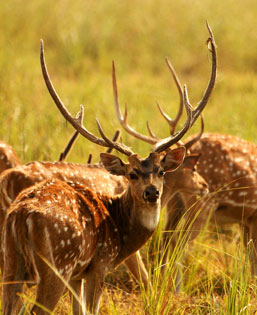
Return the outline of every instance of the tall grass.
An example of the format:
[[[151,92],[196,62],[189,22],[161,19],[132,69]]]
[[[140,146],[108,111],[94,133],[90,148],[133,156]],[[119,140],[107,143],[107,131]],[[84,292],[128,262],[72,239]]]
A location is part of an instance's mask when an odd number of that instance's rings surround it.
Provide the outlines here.
[[[155,133],[162,137],[168,136],[168,128],[158,113],[155,104],[157,100],[171,116],[175,115],[178,104],[178,94],[164,61],[166,55],[170,59],[183,83],[187,83],[191,102],[195,105],[201,97],[208,81],[211,63],[205,42],[208,36],[205,24],[206,19],[212,27],[218,48],[218,78],[211,100],[204,112],[206,131],[234,134],[256,143],[257,123],[256,97],[257,93],[256,24],[257,1],[251,0],[239,0],[211,1],[191,0],[171,1],[167,0],[115,1],[72,0],[52,1],[43,0],[31,1],[12,0],[1,3],[0,10],[1,35],[0,40],[0,138],[14,146],[23,162],[34,160],[56,160],[73,130],[64,121],[50,98],[42,78],[39,60],[39,39],[44,39],[46,59],[51,77],[59,94],[72,113],[77,113],[80,102],[86,105],[85,124],[90,131],[97,133],[95,117],[99,118],[106,133],[110,136],[118,126],[113,106],[111,76],[111,61],[115,59],[121,104],[128,103],[130,124],[140,132],[147,133],[145,122],[149,121]],[[149,271],[153,280],[153,289],[148,292],[140,291],[133,281],[133,291],[129,294],[124,290],[107,286],[102,303],[102,314],[143,314],[229,314],[252,314],[256,308],[256,284],[249,276],[248,251],[244,251],[241,243],[233,240],[239,236],[239,229],[231,229],[228,234],[210,233],[205,228],[188,251],[181,236],[171,257],[165,278],[161,277],[161,258],[149,257]],[[85,162],[89,152],[93,152],[94,161],[98,161],[98,154],[102,149],[80,138],[70,157],[70,161]],[[186,251],[188,255],[182,261],[182,294],[174,294],[174,281],[175,263]],[[141,155],[147,154],[150,147],[122,133],[123,141]],[[143,250],[147,256],[149,246],[159,253],[161,226],[153,238],[154,246],[149,244]],[[57,314],[64,314],[70,311],[68,298],[64,297],[67,305],[58,307]],[[190,133],[197,132],[200,127],[197,123]]]

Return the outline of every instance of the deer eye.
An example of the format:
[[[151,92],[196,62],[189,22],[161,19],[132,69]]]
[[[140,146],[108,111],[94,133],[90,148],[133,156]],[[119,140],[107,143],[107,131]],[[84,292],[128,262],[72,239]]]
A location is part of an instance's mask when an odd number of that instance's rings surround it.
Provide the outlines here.
[[[160,177],[164,176],[165,172],[164,170],[161,170],[158,175]]]
[[[137,180],[138,178],[138,176],[134,173],[130,173],[129,176],[130,179],[133,180]]]

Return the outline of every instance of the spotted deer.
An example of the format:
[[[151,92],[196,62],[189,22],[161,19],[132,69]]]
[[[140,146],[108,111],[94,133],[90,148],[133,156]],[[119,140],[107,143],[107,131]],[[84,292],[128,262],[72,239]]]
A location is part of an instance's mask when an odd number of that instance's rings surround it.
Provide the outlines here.
[[[21,163],[16,152],[15,151],[12,147],[12,146],[1,140],[0,143],[0,173],[1,173],[5,170],[16,166],[19,165],[21,165]]]
[[[253,276],[257,274],[257,252],[256,215],[257,205],[256,207],[257,195],[257,145],[231,135],[227,135],[208,133],[204,133],[201,138],[190,147],[190,152],[195,153],[202,151],[204,153],[197,166],[197,170],[208,183],[210,188],[211,196],[202,207],[204,200],[192,209],[194,212],[196,207],[206,209],[201,212],[201,216],[197,217],[192,227],[193,230],[199,231],[206,222],[209,216],[211,222],[220,226],[225,224],[234,223],[240,224],[244,235],[244,242],[246,246],[251,239],[253,247],[250,258]],[[194,199],[185,200],[190,207],[193,203]],[[198,232],[191,234],[191,238],[194,238]]]
[[[9,209],[3,229],[3,238],[2,243],[4,259],[3,280],[3,314],[13,314],[18,298],[17,293],[22,291],[22,282],[31,281],[38,285],[36,303],[32,309],[32,313],[41,314],[46,313],[37,305],[42,305],[52,311],[66,287],[60,276],[69,283],[81,299],[82,305],[87,304],[87,309],[93,313],[97,313],[103,283],[105,275],[142,246],[152,234],[159,220],[160,204],[164,172],[171,171],[181,164],[184,156],[184,148],[179,148],[167,154],[163,155],[158,152],[153,152],[145,159],[141,159],[131,151],[127,151],[129,164],[124,162],[115,156],[107,153],[101,153],[101,160],[106,168],[112,173],[124,176],[129,180],[126,190],[116,197],[95,194],[92,190],[78,184],[69,185],[62,181],[55,179],[44,181],[21,192]],[[86,280],[86,289],[85,296],[81,297],[82,278]],[[78,305],[74,302],[74,313],[79,313]],[[122,150],[124,154],[124,145]]]
[[[208,220],[219,227],[225,224],[236,223],[241,226],[244,236],[244,244],[247,245],[251,239],[253,247],[250,258],[253,276],[257,274],[257,235],[255,232],[255,218],[257,194],[257,161],[256,157],[257,145],[232,135],[213,133],[203,133],[204,125],[202,119],[202,125],[201,130],[198,135],[189,137],[184,141],[179,143],[186,148],[187,154],[202,154],[196,167],[197,172],[203,177],[208,184],[210,193],[207,197],[196,203],[196,198],[188,194],[180,194],[171,199],[167,205],[167,212],[168,216],[165,231],[174,231],[182,215],[191,231],[188,235],[188,239],[193,240],[199,233]],[[163,116],[170,125],[170,134],[173,134],[178,120],[174,122],[159,106],[160,111]],[[182,102],[181,94],[183,91],[177,75],[169,62],[167,63],[172,72],[180,95],[180,102]],[[164,244],[170,243],[171,247],[175,247],[177,233],[170,242],[170,233],[164,233]],[[184,210],[180,211],[176,208],[176,204],[184,205]],[[148,125],[149,132],[154,138],[154,135]],[[163,263],[167,262],[167,256],[166,254]]]
[[[63,180],[71,185],[78,184],[91,188],[101,194],[106,193],[113,195],[122,191],[127,187],[127,180],[123,177],[110,174],[100,165],[82,165],[71,163],[59,162],[55,163],[45,162],[33,162],[5,173],[0,179],[0,185],[1,189],[0,198],[2,198],[1,203],[4,213],[21,190],[45,179],[54,177]],[[174,177],[165,173],[165,182],[164,191],[161,201],[162,205],[168,201],[172,194],[179,190],[192,192],[200,194],[204,194],[208,191],[206,182],[193,170],[194,164],[198,161],[198,156],[189,156],[185,158],[184,163],[174,173]],[[140,256],[139,251],[134,255],[132,255],[124,262],[138,281],[142,277],[144,285],[148,286],[148,276]],[[188,121],[191,114],[195,121],[208,101],[207,96],[196,109],[190,113],[191,106],[188,103],[186,89],[185,87],[185,103],[188,114]],[[113,85],[115,101],[118,101],[117,85],[116,80],[115,68],[113,63]],[[59,99],[56,95],[53,88],[50,88],[50,93],[58,105]],[[213,83],[209,84],[208,93],[210,95]],[[167,142],[167,138],[160,141],[160,145]],[[46,82],[50,81],[48,76],[44,75]],[[41,58],[43,73],[46,72]],[[182,137],[183,134],[176,135]],[[72,124],[76,123],[75,119]],[[79,125],[80,129],[84,128]],[[140,269],[137,268],[139,263]],[[156,145],[157,149],[160,146]],[[80,112],[80,119],[82,115]]]
[[[105,274],[110,271],[141,247],[152,234],[158,222],[159,218],[164,177],[165,172],[171,172],[180,166],[183,161],[185,153],[184,147],[166,151],[170,146],[180,140],[200,113],[193,110],[188,102],[186,86],[183,91],[187,117],[186,122],[180,131],[158,143],[151,154],[145,159],[141,159],[129,148],[106,137],[98,121],[97,123],[102,138],[98,138],[86,129],[77,119],[73,118],[55,91],[48,74],[44,60],[43,47],[41,42],[41,62],[44,78],[49,91],[58,108],[67,120],[75,127],[78,132],[91,141],[102,146],[115,149],[128,156],[128,164],[110,153],[103,153],[99,156],[104,166],[110,173],[125,177],[127,181],[126,189],[122,194],[115,196],[96,194],[91,190],[75,182],[68,183],[54,179],[44,181],[29,188],[20,193],[10,207],[4,224],[2,245],[4,258],[3,279],[3,306],[4,314],[8,314],[14,311],[19,298],[17,293],[22,291],[22,282],[31,281],[38,285],[36,302],[31,311],[40,314],[45,312],[37,305],[43,305],[52,311],[65,287],[62,279],[69,283],[80,298],[84,311],[86,306],[87,310],[97,314]],[[79,303],[74,303],[73,307],[74,313],[79,313]],[[81,291],[83,279],[86,279],[86,289]]]

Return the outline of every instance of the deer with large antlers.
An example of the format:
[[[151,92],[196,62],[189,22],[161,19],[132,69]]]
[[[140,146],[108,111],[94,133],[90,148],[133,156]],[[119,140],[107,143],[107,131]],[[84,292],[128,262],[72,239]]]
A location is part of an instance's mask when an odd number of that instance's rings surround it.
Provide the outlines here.
[[[112,195],[115,193],[123,191],[127,185],[127,181],[118,176],[107,174],[107,171],[102,167],[92,165],[91,167],[69,163],[46,163],[34,162],[5,173],[0,180],[1,193],[0,195],[4,200],[1,201],[2,206],[7,209],[20,191],[25,188],[30,186],[44,179],[54,177],[63,180],[72,185],[76,184],[84,185],[100,193],[106,192]],[[165,182],[164,191],[161,201],[162,205],[166,203],[173,193],[180,190],[188,192],[202,194],[207,192],[207,186],[204,180],[193,170],[194,166],[198,159],[198,156],[191,156],[184,159],[184,164],[175,171],[173,177],[173,172],[169,174],[165,174]],[[131,255],[125,262],[129,269],[138,280],[142,277],[144,285],[147,286],[148,282],[148,277],[143,263],[138,252],[134,255]],[[180,139],[186,130],[182,131],[174,136],[160,141],[161,145],[157,146],[158,150],[168,150],[169,146],[176,142]],[[50,92],[56,103],[60,105],[60,101],[53,89],[44,66],[43,58],[41,58],[44,76],[47,84],[50,86]],[[113,64],[113,81],[115,101],[118,101],[117,87],[115,69]],[[188,118],[185,126],[187,129],[190,124],[191,108],[185,100],[187,108]],[[81,130],[83,128],[77,120],[73,120],[73,124],[79,124]],[[206,103],[200,104],[202,110],[209,99],[206,99]],[[194,111],[194,120],[200,112]],[[213,55],[215,52],[214,40],[212,38],[214,48]],[[213,61],[213,67],[215,70],[216,65]],[[62,108],[62,111],[67,112],[67,110]],[[139,261],[140,270],[138,270],[138,263]],[[187,94],[185,92],[185,99]]]
[[[73,118],[55,91],[48,74],[44,60],[43,47],[41,42],[41,62],[43,74],[48,89],[58,108],[64,116],[75,128],[78,132],[91,141],[99,145],[115,149],[128,156],[128,164],[115,156],[105,152],[100,155],[103,165],[110,173],[125,177],[128,183],[126,189],[122,194],[115,197],[97,194],[83,186],[74,182],[69,185],[63,181],[53,179],[45,181],[27,189],[18,196],[9,209],[3,230],[3,250],[4,258],[3,281],[3,306],[4,314],[9,314],[14,311],[19,298],[16,294],[22,290],[22,282],[31,281],[38,285],[36,302],[31,311],[40,314],[45,312],[37,305],[42,305],[52,311],[68,282],[79,297],[83,306],[93,313],[97,313],[105,274],[111,270],[139,249],[151,235],[158,223],[159,218],[164,177],[165,172],[171,172],[180,166],[184,159],[185,149],[181,147],[164,153],[171,145],[178,142],[191,126],[200,113],[192,109],[188,102],[186,86],[183,91],[187,117],[186,123],[179,132],[159,143],[146,159],[141,159],[129,148],[106,137],[98,121],[98,128],[102,138],[97,137],[86,129],[78,119]],[[73,308],[75,313],[79,312],[79,304],[75,302]],[[87,280],[85,293],[82,289],[83,279]],[[55,294],[51,291],[54,287]]]

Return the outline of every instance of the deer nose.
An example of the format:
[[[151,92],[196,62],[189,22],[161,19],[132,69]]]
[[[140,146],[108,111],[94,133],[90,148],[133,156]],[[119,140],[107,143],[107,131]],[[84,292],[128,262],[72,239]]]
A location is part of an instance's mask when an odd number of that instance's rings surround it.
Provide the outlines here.
[[[150,202],[156,202],[159,197],[160,193],[158,189],[155,186],[151,185],[147,187],[144,192],[143,197],[146,200]]]

